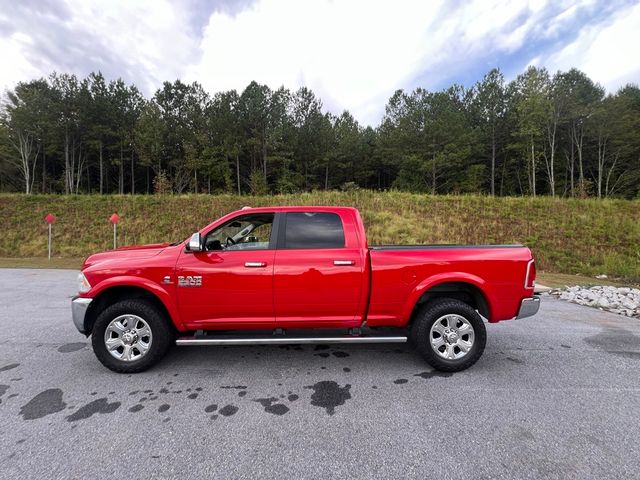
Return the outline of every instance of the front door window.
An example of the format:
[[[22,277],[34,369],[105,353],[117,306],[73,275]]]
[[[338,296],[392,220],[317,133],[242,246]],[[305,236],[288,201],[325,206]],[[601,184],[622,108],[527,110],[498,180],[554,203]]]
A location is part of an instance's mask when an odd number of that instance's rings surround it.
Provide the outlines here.
[[[205,238],[204,245],[206,251],[218,251],[222,250],[226,251],[241,250],[265,250],[270,248],[270,244],[274,215],[273,213],[261,213],[259,214],[250,214],[239,217],[228,222],[208,233]]]

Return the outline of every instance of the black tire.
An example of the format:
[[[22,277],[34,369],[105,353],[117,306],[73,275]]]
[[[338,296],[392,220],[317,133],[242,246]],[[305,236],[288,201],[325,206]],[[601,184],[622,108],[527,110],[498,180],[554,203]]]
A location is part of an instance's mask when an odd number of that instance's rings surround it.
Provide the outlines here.
[[[477,362],[484,352],[486,341],[486,330],[482,319],[476,310],[464,302],[448,298],[440,298],[428,302],[418,311],[412,325],[410,334],[411,342],[427,362],[436,370],[446,372],[457,372],[468,368]],[[438,355],[431,346],[431,328],[437,320],[448,314],[455,314],[465,318],[473,328],[475,337],[472,345],[468,352],[461,359],[446,359]]]
[[[95,355],[103,365],[114,372],[123,373],[137,373],[148,369],[160,361],[167,352],[172,344],[174,335],[164,314],[150,302],[140,299],[132,299],[118,302],[108,307],[98,315],[92,331],[92,344]],[[128,314],[135,315],[142,318],[148,324],[152,334],[152,339],[148,351],[140,359],[127,361],[120,360],[111,355],[107,349],[104,338],[106,330],[111,321],[119,316]]]

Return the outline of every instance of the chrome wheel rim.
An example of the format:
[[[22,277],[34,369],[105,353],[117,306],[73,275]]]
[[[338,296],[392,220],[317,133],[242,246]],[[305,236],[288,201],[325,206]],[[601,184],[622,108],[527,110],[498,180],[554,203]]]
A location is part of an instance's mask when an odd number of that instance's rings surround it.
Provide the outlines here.
[[[110,322],[105,331],[104,337],[104,341],[107,351],[115,358],[121,361],[128,362],[132,362],[140,359],[149,351],[152,341],[152,332],[147,322],[142,318],[136,315],[128,314],[116,317]]]
[[[466,356],[473,346],[475,339],[475,333],[472,325],[465,317],[455,314],[447,314],[437,319],[431,327],[429,340],[431,347],[436,354],[440,357],[447,360],[458,360]]]

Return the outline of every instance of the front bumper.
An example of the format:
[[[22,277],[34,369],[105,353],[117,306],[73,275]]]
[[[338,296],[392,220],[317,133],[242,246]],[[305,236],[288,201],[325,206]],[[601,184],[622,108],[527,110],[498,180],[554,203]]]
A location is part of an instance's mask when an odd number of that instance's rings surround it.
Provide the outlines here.
[[[91,298],[76,297],[72,298],[72,317],[74,324],[80,333],[86,334],[85,319],[88,308],[92,301]]]
[[[529,317],[534,315],[538,312],[540,305],[540,297],[535,296],[531,298],[522,299],[520,307],[516,319],[524,318]]]

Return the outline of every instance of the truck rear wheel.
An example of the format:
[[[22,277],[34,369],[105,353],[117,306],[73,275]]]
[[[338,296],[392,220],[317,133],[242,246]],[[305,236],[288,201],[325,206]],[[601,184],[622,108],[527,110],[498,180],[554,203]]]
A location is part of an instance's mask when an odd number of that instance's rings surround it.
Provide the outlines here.
[[[144,371],[157,363],[166,353],[170,346],[173,335],[164,316],[152,303],[138,299],[131,299],[118,302],[108,307],[98,315],[92,331],[92,344],[95,355],[103,365],[113,371],[121,373],[134,373]]]
[[[484,350],[486,342],[486,330],[481,317],[472,307],[462,301],[446,298],[441,298],[428,302],[417,314],[411,330],[411,340],[425,360],[436,370],[447,372],[454,372],[463,370],[473,365],[481,356]]]

